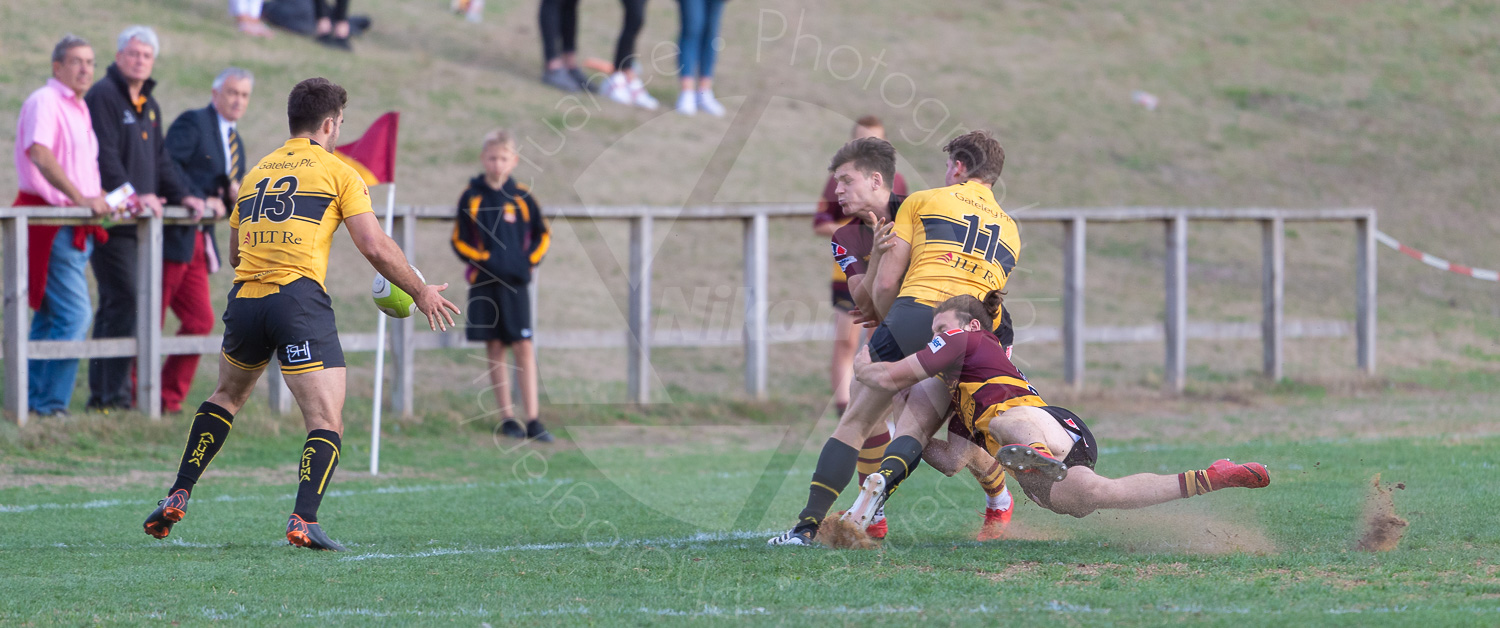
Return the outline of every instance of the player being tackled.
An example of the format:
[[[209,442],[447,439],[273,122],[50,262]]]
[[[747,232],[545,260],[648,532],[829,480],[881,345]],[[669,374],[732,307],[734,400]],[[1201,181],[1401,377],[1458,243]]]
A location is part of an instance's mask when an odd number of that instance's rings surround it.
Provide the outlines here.
[[[1099,447],[1084,421],[1066,409],[1047,405],[1010,360],[988,329],[1001,299],[998,291],[991,291],[983,302],[972,296],[957,296],[940,303],[933,317],[933,338],[927,349],[897,362],[873,362],[865,354],[856,355],[855,377],[869,387],[891,391],[912,388],[911,396],[938,394],[945,386],[933,384],[935,375],[956,383],[956,413],[978,443],[1011,471],[1027,496],[1040,506],[1057,513],[1081,517],[1100,509],[1128,509],[1141,508],[1232,487],[1263,488],[1271,482],[1265,466],[1259,463],[1238,464],[1222,459],[1203,469],[1168,475],[1145,473],[1112,479],[1094,472]],[[889,446],[880,470],[862,488],[863,508],[850,510],[847,516],[858,522],[881,506],[921,461],[924,444],[942,422],[935,404],[908,402],[898,425],[898,435]]]

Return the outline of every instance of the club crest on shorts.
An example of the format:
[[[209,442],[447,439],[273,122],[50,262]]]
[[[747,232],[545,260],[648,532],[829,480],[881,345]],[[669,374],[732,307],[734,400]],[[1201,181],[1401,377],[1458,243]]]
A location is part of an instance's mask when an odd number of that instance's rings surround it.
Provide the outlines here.
[[[305,362],[311,360],[310,341],[304,341],[303,343],[287,345],[284,350],[286,361],[290,364]]]
[[[936,336],[927,344],[932,353],[936,353],[946,345],[946,343],[941,336]]]
[[[1066,418],[1062,420],[1071,428],[1076,431],[1079,429],[1076,423],[1072,418]]]

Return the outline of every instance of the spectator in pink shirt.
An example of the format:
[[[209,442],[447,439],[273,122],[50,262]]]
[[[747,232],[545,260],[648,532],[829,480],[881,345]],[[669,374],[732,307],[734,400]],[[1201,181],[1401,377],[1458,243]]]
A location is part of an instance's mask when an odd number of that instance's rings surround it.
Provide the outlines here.
[[[103,198],[97,159],[99,146],[83,96],[93,82],[95,64],[93,50],[85,40],[69,34],[56,44],[52,57],[52,78],[25,100],[19,115],[14,156],[19,185],[15,206],[87,207],[96,215],[104,215],[109,209]],[[36,311],[29,334],[30,340],[84,340],[91,314],[89,290],[84,270],[95,243],[108,236],[97,226],[60,227],[54,226],[31,226],[28,233],[30,306]],[[28,366],[28,407],[40,415],[66,414],[74,386],[79,360],[30,360]]]

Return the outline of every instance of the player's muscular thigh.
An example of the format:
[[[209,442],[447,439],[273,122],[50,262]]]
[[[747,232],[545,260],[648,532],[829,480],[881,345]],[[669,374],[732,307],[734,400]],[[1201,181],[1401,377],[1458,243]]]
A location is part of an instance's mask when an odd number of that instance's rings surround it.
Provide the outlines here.
[[[892,398],[892,393],[866,387],[857,381],[851,383],[851,403],[840,419],[832,437],[854,448],[859,448],[875,423],[882,420]]]
[[[1031,406],[1018,406],[1002,413],[990,422],[989,428],[992,436],[1001,444],[1027,444],[1039,441],[1045,443],[1057,459],[1064,459],[1072,449],[1074,442],[1069,433],[1047,411]]]

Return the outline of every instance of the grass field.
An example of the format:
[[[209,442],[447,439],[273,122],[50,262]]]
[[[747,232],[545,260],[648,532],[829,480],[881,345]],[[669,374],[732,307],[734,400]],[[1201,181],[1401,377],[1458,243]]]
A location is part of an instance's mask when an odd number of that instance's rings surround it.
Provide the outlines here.
[[[550,447],[494,442],[489,421],[400,423],[385,439],[382,477],[367,475],[368,431],[351,424],[341,466],[320,518],[349,554],[317,554],[284,546],[280,532],[290,505],[300,428],[293,419],[269,419],[254,401],[195,494],[187,519],[162,543],[140,534],[139,524],[171,479],[186,417],[155,423],[131,417],[85,417],[6,441],[0,478],[0,563],[0,623],[192,624],[223,620],[263,623],[402,623],[634,625],[722,622],[776,625],[909,625],[913,620],[966,626],[1021,620],[1137,625],[1173,623],[1292,625],[1492,625],[1500,619],[1500,530],[1488,505],[1499,497],[1500,436],[1495,435],[1493,377],[1422,372],[1377,391],[1286,387],[1254,396],[1165,400],[1124,394],[1067,401],[1091,422],[1103,445],[1099,471],[1112,475],[1197,469],[1219,457],[1264,461],[1273,473],[1269,489],[1227,491],[1142,511],[1097,514],[1081,520],[1054,515],[1025,502],[1018,505],[1013,539],[974,543],[983,495],[969,478],[920,471],[890,505],[893,533],[880,550],[768,549],[762,544],[800,509],[818,447],[832,423],[799,406],[763,413],[724,411],[689,417],[692,401],[618,418],[584,407],[559,444]],[[1373,475],[1395,490],[1395,513],[1411,523],[1397,550],[1376,554],[1354,551]]]

